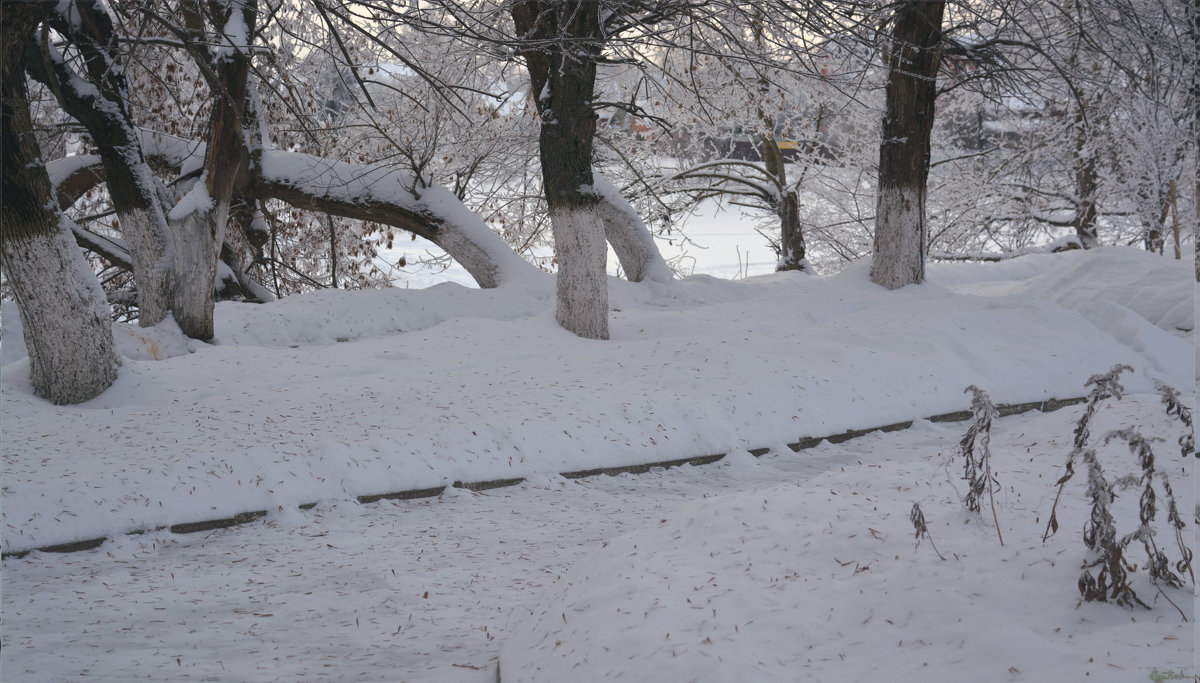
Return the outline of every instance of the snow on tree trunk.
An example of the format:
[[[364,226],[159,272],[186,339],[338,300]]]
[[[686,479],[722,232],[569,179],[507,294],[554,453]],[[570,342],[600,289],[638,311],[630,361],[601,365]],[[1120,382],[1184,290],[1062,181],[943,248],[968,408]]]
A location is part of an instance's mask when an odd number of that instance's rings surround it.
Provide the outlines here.
[[[41,43],[40,38],[26,42],[31,76],[49,87],[64,110],[84,125],[98,150],[106,182],[120,228],[128,244],[137,286],[139,324],[149,327],[161,321],[169,311],[172,283],[170,234],[154,186],[154,178],[142,152],[138,132],[131,123],[126,104],[128,92],[123,67],[118,61],[118,47],[111,16],[96,0],[80,0],[55,11],[68,11],[71,16],[53,13],[47,19],[80,53],[87,78],[77,75],[55,45]]]
[[[596,209],[603,224],[606,238],[616,254],[627,279],[633,282],[648,281],[668,283],[673,277],[671,270],[663,258],[650,231],[633,208],[614,185],[600,174],[593,171],[594,186],[601,199]]]
[[[924,281],[926,228],[925,205],[937,75],[940,58],[941,25],[945,2],[925,0],[908,0],[898,5],[894,15],[884,118],[880,154],[874,251],[871,276],[873,282],[892,289]]]
[[[33,7],[5,5],[2,18],[2,71],[0,75],[0,154],[4,208],[0,215],[0,253],[4,274],[17,301],[30,362],[32,384],[37,394],[58,405],[83,402],[106,390],[118,376],[108,307],[98,282],[58,216],[50,185],[32,127],[20,48],[38,23],[39,11]]]
[[[519,0],[512,9],[516,29],[536,45],[523,51],[541,121],[539,144],[541,166],[559,270],[556,318],[564,328],[586,338],[608,339],[608,299],[606,275],[606,249],[594,247],[605,242],[604,225],[598,206],[601,200],[593,185],[592,160],[597,116],[592,106],[601,43],[599,3],[593,1],[544,3],[533,0]]]

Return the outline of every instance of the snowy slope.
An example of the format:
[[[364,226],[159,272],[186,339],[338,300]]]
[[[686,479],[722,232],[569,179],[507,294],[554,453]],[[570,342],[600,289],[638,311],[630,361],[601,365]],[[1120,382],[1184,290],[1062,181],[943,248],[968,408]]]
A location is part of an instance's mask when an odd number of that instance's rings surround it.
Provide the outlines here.
[[[123,330],[126,360],[115,386],[81,407],[53,407],[31,395],[25,359],[4,366],[4,550],[18,550],[234,514],[409,489],[666,460],[766,446],[964,409],[966,385],[986,387],[997,401],[1014,403],[1080,395],[1086,377],[1122,362],[1138,368],[1128,389],[1147,392],[1156,378],[1180,387],[1191,385],[1193,356],[1189,344],[1109,301],[1118,318],[1095,317],[1029,295],[963,296],[933,283],[889,293],[869,283],[863,263],[827,279],[782,273],[734,283],[701,276],[665,285],[612,282],[612,342],[577,339],[554,324],[549,290],[529,287],[484,291],[447,284],[426,291],[320,292],[270,305],[220,304],[215,346],[172,340],[172,323],[153,331]],[[1117,249],[1122,271],[1174,263]],[[1100,254],[1096,267],[1110,268],[1114,257]],[[142,334],[153,344],[132,344]]]

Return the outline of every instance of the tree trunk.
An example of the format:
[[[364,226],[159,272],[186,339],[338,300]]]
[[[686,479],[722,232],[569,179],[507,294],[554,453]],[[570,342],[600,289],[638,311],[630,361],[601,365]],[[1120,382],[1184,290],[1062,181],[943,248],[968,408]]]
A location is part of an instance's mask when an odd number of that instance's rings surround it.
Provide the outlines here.
[[[138,316],[140,326],[151,326],[161,321],[169,311],[172,282],[169,235],[164,213],[153,186],[153,175],[143,155],[138,135],[130,120],[126,104],[127,86],[117,58],[118,53],[113,24],[107,12],[94,0],[81,0],[71,5],[71,17],[53,14],[49,22],[79,50],[87,76],[85,80],[75,74],[55,47],[38,40],[25,40],[31,75],[48,86],[63,109],[82,124],[98,148],[108,189],[119,226],[129,245],[138,294]],[[76,87],[79,82],[95,87]]]
[[[584,338],[609,339],[605,226],[597,206],[600,198],[594,187],[592,164],[596,114],[591,106],[601,45],[599,7],[597,0],[550,2],[519,0],[511,9],[518,33],[537,42],[537,47],[523,51],[541,120],[539,145],[542,173],[558,264],[556,319],[566,329]]]
[[[634,209],[621,195],[619,190],[600,174],[593,171],[594,186],[601,198],[597,208],[604,227],[605,236],[618,258],[627,279],[632,282],[650,281],[665,283],[674,278],[671,271],[654,241],[654,237]]]
[[[806,259],[806,248],[800,216],[798,195],[795,191],[787,190],[783,195],[779,208],[781,228],[780,257],[776,271],[797,271],[810,272],[810,267]]]
[[[214,336],[214,289],[232,201],[236,191],[248,185],[250,156],[243,134],[249,79],[250,58],[247,45],[254,33],[258,7],[254,0],[210,0],[209,5],[217,31],[218,46],[215,70],[219,86],[214,93],[203,183],[191,191],[198,194],[188,204],[188,211],[172,211],[172,225],[176,238],[176,272],[185,286],[176,287],[173,305],[176,320],[184,334],[196,339],[209,340]]]
[[[1075,118],[1075,214],[1072,224],[1083,249],[1089,249],[1099,246],[1099,241],[1096,222],[1098,216],[1096,204],[1099,181],[1095,160],[1091,151],[1087,147],[1087,126],[1083,111],[1084,104],[1080,103]]]
[[[774,180],[779,192],[776,209],[780,222],[779,258],[776,271],[807,271],[806,248],[799,212],[799,201],[796,192],[788,189],[786,165],[782,152],[773,134],[763,133],[762,138],[763,155],[765,170]],[[760,110],[760,118],[768,130],[774,130],[774,118]]]
[[[941,1],[907,0],[898,5],[895,11],[886,90],[886,104],[880,153],[875,239],[871,280],[890,289],[924,281],[926,228],[925,207],[931,138],[936,92],[936,80],[940,59],[941,25],[945,3]]]
[[[11,4],[3,8],[0,56],[0,154],[4,208],[0,215],[0,252],[4,272],[18,303],[30,364],[34,392],[55,404],[71,404],[85,401],[104,391],[118,376],[108,307],[98,282],[59,219],[50,184],[33,131],[25,80],[23,49],[39,22],[44,7]]]

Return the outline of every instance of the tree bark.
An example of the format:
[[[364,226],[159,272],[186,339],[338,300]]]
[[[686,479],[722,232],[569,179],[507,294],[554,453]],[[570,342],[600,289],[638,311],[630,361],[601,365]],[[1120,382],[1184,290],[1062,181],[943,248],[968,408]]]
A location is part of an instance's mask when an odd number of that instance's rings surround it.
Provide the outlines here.
[[[556,319],[566,329],[584,338],[609,339],[605,226],[597,207],[600,198],[593,186],[592,159],[597,116],[591,104],[601,46],[599,3],[595,0],[549,2],[518,0],[511,9],[518,34],[533,45],[523,51],[541,121],[539,147],[544,189],[548,205],[558,265]]]
[[[1087,126],[1083,111],[1084,104],[1080,102],[1075,118],[1075,176],[1075,212],[1072,225],[1083,248],[1090,249],[1099,246],[1099,241],[1096,222],[1098,215],[1096,204],[1099,181],[1095,159],[1092,152],[1087,147]]]
[[[597,172],[593,171],[593,184],[601,199],[596,209],[603,223],[606,240],[616,254],[627,279],[632,282],[650,281],[664,283],[673,279],[673,275],[657,246],[650,231],[633,208],[614,185]]]
[[[244,123],[249,85],[250,56],[248,46],[254,34],[257,16],[257,3],[253,0],[209,0],[209,11],[214,20],[218,43],[215,69],[218,86],[215,90],[202,186],[198,186],[191,191],[207,193],[207,201],[189,202],[190,212],[172,211],[172,227],[176,236],[176,273],[188,286],[175,287],[173,302],[175,318],[184,334],[196,339],[209,340],[214,336],[214,288],[232,202],[236,191],[248,185],[250,156],[244,137]]]
[[[35,393],[58,405],[86,401],[107,389],[117,377],[117,366],[108,307],[98,282],[60,222],[49,179],[33,132],[25,80],[23,50],[43,16],[44,6],[5,4],[0,20],[0,66],[0,155],[4,209],[0,214],[0,254],[4,271],[17,301],[30,362],[31,378]]]
[[[138,316],[140,326],[151,326],[161,321],[169,312],[172,283],[170,237],[163,210],[153,186],[153,175],[143,155],[138,135],[130,120],[126,104],[127,85],[117,59],[117,44],[111,18],[96,0],[80,0],[71,5],[71,19],[55,13],[47,17],[51,24],[79,50],[91,88],[76,88],[81,77],[74,73],[54,47],[44,42],[47,33],[35,40],[32,32],[24,41],[31,76],[48,86],[63,109],[85,127],[98,149],[107,185],[119,225],[129,244],[138,288]]]
[[[895,10],[886,89],[886,105],[880,151],[876,226],[871,281],[891,289],[922,282],[925,276],[925,244],[926,238],[925,205],[937,75],[940,59],[941,26],[945,2],[931,0],[905,0]]]

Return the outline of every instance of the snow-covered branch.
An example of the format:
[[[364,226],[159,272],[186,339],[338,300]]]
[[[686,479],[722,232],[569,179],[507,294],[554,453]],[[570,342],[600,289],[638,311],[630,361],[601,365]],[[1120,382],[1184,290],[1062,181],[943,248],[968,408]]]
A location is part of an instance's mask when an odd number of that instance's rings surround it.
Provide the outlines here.
[[[306,154],[267,150],[262,155],[258,178],[253,189],[260,199],[279,199],[300,208],[398,227],[437,244],[468,271],[483,288],[496,287],[518,279],[528,279],[536,270],[513,251],[504,240],[490,229],[453,194],[442,187],[423,187],[419,194],[412,189],[418,185],[410,175],[383,165],[357,164],[329,160]]]

